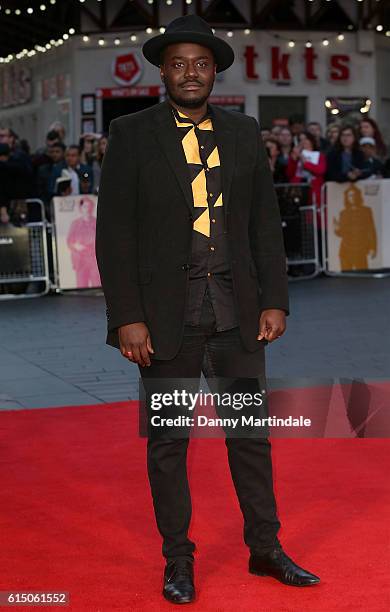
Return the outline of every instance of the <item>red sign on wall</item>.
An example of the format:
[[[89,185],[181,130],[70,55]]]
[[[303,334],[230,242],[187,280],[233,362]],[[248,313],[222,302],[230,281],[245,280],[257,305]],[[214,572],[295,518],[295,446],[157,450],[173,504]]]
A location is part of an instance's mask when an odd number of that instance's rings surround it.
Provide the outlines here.
[[[290,66],[291,53],[287,53],[277,46],[272,46],[270,50],[270,75],[271,81],[289,83],[292,81],[292,76]],[[328,78],[332,81],[347,81],[350,77],[350,56],[347,54],[331,54],[329,60]],[[259,68],[256,64],[256,60],[259,56],[254,45],[247,45],[244,53],[246,78],[251,81],[256,81],[260,80]],[[306,79],[310,81],[316,81],[318,77],[316,70],[316,61],[318,57],[313,46],[305,49],[301,57],[303,60],[303,73]]]
[[[140,59],[136,53],[129,53],[124,55],[118,56],[114,59],[112,66],[112,75],[114,80],[121,85],[131,85],[137,82],[141,78],[142,72],[142,64]]]

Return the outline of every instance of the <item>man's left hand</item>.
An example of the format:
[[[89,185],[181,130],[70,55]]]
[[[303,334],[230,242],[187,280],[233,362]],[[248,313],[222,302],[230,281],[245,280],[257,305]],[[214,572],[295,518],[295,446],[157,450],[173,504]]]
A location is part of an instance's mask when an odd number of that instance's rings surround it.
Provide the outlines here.
[[[258,341],[264,339],[271,342],[282,335],[285,331],[286,327],[286,315],[284,311],[279,309],[270,309],[262,311],[259,322],[259,334],[257,337]]]

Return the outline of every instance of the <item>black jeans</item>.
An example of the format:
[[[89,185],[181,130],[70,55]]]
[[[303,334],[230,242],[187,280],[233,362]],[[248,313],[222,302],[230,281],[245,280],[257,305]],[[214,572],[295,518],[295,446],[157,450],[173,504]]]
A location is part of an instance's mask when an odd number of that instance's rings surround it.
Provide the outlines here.
[[[210,377],[257,377],[262,388],[265,380],[264,345],[254,352],[249,352],[242,345],[238,327],[220,332],[215,332],[215,319],[210,298],[206,292],[199,326],[185,326],[185,330],[182,345],[176,357],[170,360],[152,360],[151,366],[139,368],[143,381],[147,384],[147,378],[200,378],[202,370],[207,381]],[[276,504],[273,489],[271,445],[267,437],[241,438],[225,436],[225,443],[227,447],[229,467],[244,520],[243,538],[251,552],[260,554],[280,545],[277,535],[281,525],[277,517]],[[147,439],[147,465],[157,526],[163,539],[162,554],[167,558],[186,557],[192,559],[195,545],[187,536],[192,510],[186,463],[189,437],[180,439]]]

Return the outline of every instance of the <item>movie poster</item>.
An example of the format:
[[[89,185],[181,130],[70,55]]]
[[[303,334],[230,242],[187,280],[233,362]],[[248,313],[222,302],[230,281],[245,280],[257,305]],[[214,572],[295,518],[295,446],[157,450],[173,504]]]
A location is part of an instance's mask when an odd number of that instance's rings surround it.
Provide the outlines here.
[[[390,216],[388,204],[390,196],[390,179],[383,180],[368,180],[351,183],[341,183],[331,182],[327,183],[327,203],[326,214],[327,230],[328,270],[332,272],[357,272],[383,269],[390,267],[390,250],[388,242],[383,234],[384,229],[390,221]]]
[[[96,260],[95,251],[96,218],[97,196],[87,194],[77,196],[55,197],[53,201],[54,222],[57,247],[58,278],[59,288],[64,289],[94,288],[102,286]]]

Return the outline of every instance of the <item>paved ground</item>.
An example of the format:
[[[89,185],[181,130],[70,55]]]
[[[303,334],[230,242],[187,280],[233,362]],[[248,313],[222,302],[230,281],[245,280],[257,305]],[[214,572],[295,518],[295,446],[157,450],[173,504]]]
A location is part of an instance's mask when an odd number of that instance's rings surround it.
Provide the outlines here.
[[[55,295],[24,300],[0,301],[0,409],[13,409],[71,405],[93,404],[137,398],[138,368],[124,359],[116,349],[105,345],[105,306],[102,296],[68,295]],[[285,336],[267,348],[268,377],[283,378],[288,385],[317,384],[323,379],[348,378],[390,379],[390,279],[320,278],[315,280],[290,283],[291,315],[288,320],[288,331]]]

